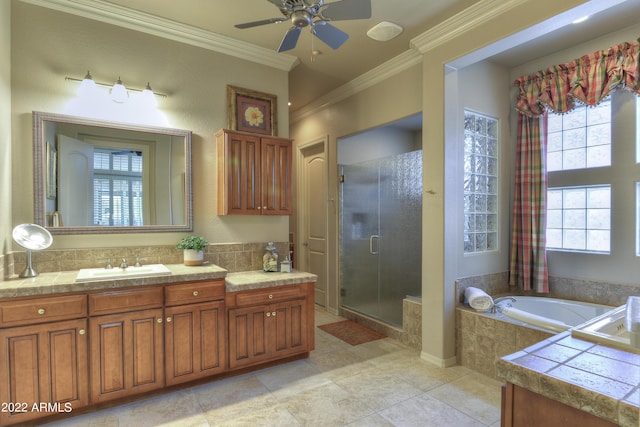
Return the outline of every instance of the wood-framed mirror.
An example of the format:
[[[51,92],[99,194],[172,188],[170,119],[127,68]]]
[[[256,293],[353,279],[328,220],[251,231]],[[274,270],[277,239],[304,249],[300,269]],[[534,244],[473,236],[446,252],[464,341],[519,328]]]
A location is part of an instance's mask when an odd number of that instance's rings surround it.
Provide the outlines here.
[[[46,228],[53,234],[82,234],[148,232],[174,232],[193,231],[193,222],[191,174],[191,132],[186,130],[109,122],[41,112],[33,112],[34,222]]]

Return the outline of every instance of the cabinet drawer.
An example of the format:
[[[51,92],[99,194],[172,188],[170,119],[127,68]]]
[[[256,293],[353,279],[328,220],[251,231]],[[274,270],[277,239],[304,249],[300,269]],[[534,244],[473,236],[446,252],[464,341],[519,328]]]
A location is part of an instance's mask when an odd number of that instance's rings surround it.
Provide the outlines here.
[[[79,318],[87,316],[87,299],[86,295],[68,295],[66,296],[58,296],[44,297],[14,301],[6,301],[0,302],[0,327],[34,324],[39,323]]]
[[[92,316],[135,311],[162,307],[163,299],[163,292],[162,287],[144,287],[146,288],[126,289],[121,289],[89,294],[89,315]]]
[[[269,303],[274,302],[281,301],[303,297],[305,296],[305,292],[301,287],[295,286],[294,287],[270,288],[259,290],[254,290],[247,292],[239,292],[236,296],[235,302],[237,306],[245,306]]]
[[[171,285],[165,287],[165,305],[170,306],[175,305],[188,304],[216,300],[224,300],[226,290],[224,280],[217,280],[215,281],[204,281],[181,284]]]

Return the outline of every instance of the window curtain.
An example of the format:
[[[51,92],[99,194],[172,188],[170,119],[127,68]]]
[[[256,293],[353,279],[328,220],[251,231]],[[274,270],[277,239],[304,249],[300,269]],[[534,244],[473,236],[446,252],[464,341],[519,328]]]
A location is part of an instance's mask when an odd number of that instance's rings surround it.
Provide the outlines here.
[[[514,82],[518,92],[515,107],[518,112],[517,153],[512,225],[509,285],[542,293],[549,292],[546,254],[546,198],[547,188],[546,165],[546,134],[547,112],[564,113],[573,110],[576,101],[591,106],[596,105],[613,91],[619,88],[625,88],[640,95],[640,42],[629,43],[625,42],[605,50],[597,51],[565,64],[556,65],[528,76],[522,76]]]

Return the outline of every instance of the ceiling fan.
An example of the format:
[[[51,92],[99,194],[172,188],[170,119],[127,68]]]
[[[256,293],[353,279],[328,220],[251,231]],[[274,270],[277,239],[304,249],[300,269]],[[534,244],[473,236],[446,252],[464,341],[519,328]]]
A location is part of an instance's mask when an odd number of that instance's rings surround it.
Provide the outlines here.
[[[267,0],[277,6],[284,17],[274,18],[234,25],[236,28],[243,29],[274,23],[279,23],[290,20],[293,25],[287,32],[281,42],[277,52],[283,52],[295,48],[303,27],[311,26],[311,33],[332,48],[337,50],[350,36],[329,23],[329,21],[334,21],[358,19],[367,19],[371,17],[371,0],[341,0],[327,4],[322,0]]]

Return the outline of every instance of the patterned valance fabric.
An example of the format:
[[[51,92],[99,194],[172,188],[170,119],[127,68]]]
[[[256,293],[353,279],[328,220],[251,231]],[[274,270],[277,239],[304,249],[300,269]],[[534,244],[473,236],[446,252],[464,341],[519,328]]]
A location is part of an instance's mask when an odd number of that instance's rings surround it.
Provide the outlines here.
[[[598,51],[567,63],[550,67],[546,70],[518,78],[514,83],[519,88],[515,107],[520,113],[530,117],[542,116],[547,108],[557,113],[566,113],[574,108],[576,100],[587,105],[596,105],[613,91],[620,87],[624,87],[640,95],[640,42],[630,43],[625,42],[606,50]]]
[[[588,105],[596,105],[613,91],[623,87],[640,95],[640,43],[623,43],[606,50],[595,52],[565,64],[556,65],[528,76],[519,77],[514,83],[518,90],[515,108],[519,112],[515,180],[513,202],[509,285],[542,293],[549,292],[546,252],[546,202],[547,184],[546,161],[547,139],[547,111],[565,113],[574,109],[576,101]]]

